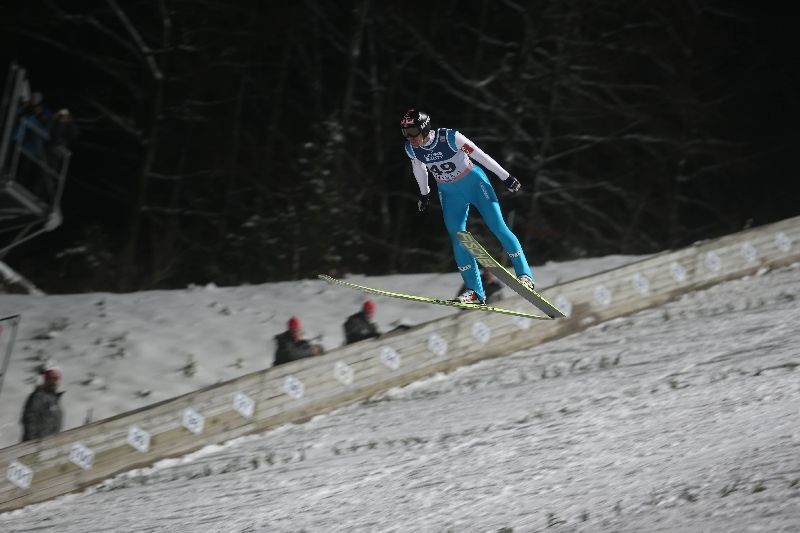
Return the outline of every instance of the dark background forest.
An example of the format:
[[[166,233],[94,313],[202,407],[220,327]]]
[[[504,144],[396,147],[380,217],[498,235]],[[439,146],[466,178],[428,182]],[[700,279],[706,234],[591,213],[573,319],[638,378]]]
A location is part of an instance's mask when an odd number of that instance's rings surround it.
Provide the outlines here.
[[[18,62],[51,109],[70,108],[79,126],[63,204],[64,222],[58,229],[14,249],[3,259],[47,292],[116,291],[184,287],[189,283],[228,285],[305,278],[321,274],[453,271],[452,252],[437,202],[423,215],[416,211],[417,190],[399,131],[399,119],[409,106],[427,110],[436,126],[457,128],[522,181],[523,190],[512,196],[491,175],[508,221],[533,264],[598,255],[653,253],[798,214],[798,50],[789,13],[770,11],[767,4],[710,0],[578,0],[391,2],[168,0],[36,1],[1,2],[1,67]],[[488,236],[475,214],[469,229]]]

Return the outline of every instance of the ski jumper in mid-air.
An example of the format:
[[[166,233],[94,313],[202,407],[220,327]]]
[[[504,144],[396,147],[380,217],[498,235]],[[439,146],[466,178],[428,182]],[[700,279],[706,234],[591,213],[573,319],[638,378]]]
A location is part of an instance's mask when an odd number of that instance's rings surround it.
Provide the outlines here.
[[[430,199],[429,172],[436,180],[446,228],[451,237],[456,263],[464,282],[465,290],[456,298],[459,302],[485,304],[485,294],[476,260],[457,239],[457,232],[465,231],[470,205],[475,206],[492,232],[499,240],[511,260],[518,280],[529,289],[534,289],[533,276],[519,241],[505,223],[496,194],[484,170],[473,163],[473,159],[498,176],[509,191],[518,192],[521,184],[494,160],[458,131],[447,128],[432,129],[430,118],[426,113],[411,108],[401,119],[401,132],[406,139],[405,150],[411,161],[413,172],[420,190],[418,208],[421,212],[426,209]]]

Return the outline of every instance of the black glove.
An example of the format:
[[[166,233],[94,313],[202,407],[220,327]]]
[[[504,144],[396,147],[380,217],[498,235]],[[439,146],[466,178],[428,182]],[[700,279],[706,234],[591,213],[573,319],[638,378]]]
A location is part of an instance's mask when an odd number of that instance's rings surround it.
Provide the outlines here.
[[[503,181],[504,186],[511,192],[516,192],[520,190],[521,185],[519,181],[514,176],[509,175],[507,179]]]
[[[430,199],[430,193],[428,194],[420,194],[418,198],[418,209],[421,213],[427,209]]]

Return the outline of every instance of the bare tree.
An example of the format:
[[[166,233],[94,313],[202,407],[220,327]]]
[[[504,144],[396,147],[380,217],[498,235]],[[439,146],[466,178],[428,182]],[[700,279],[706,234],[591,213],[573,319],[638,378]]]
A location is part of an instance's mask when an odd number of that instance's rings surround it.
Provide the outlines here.
[[[67,58],[97,90],[81,93],[73,104],[83,129],[73,168],[86,194],[105,212],[91,220],[72,218],[84,224],[72,233],[75,239],[90,240],[123,269],[114,288],[131,289],[209,281],[235,283],[304,277],[321,272],[364,271],[374,273],[452,269],[452,253],[436,204],[422,217],[415,212],[416,187],[396,126],[398,117],[411,105],[430,111],[437,125],[459,128],[523,181],[520,195],[500,194],[505,213],[534,261],[606,253],[640,253],[658,250],[738,227],[749,210],[744,178],[752,173],[758,153],[733,109],[748,96],[736,73],[768,71],[768,55],[731,70],[754,32],[748,12],[718,0],[688,0],[670,3],[488,0],[437,3],[437,17],[425,16],[426,4],[355,1],[341,5],[302,0],[277,11],[257,1],[230,4],[217,0],[142,0],[134,4],[106,0],[86,8],[49,0],[45,17],[32,17],[13,31],[29,40],[47,44],[61,58]],[[475,231],[485,231],[475,217]]]

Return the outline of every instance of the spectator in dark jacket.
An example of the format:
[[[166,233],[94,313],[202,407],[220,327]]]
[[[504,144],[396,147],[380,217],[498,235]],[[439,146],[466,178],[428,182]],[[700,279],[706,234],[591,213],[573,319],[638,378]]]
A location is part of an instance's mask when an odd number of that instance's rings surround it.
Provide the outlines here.
[[[60,146],[67,148],[78,135],[78,129],[71,114],[68,109],[60,109],[54,116],[50,125],[50,141],[53,148]]]
[[[47,144],[48,163],[54,171],[60,171],[62,163],[69,154],[69,149],[70,145],[78,135],[78,129],[68,109],[61,109],[54,115],[49,128],[49,141]]]
[[[26,400],[21,420],[23,427],[23,441],[27,441],[58,433],[62,428],[63,414],[59,399],[63,393],[58,391],[61,376],[61,372],[56,369],[48,369],[43,374],[44,382],[35,389]]]
[[[294,316],[289,319],[287,326],[288,330],[280,334],[275,337],[277,345],[273,365],[274,366],[297,360],[322,354],[323,350],[321,346],[317,344],[312,344],[307,340],[303,339],[303,329],[299,318]]]
[[[367,299],[364,303],[360,311],[348,317],[344,324],[345,339],[345,343],[349,344],[366,339],[379,337],[380,333],[373,319],[375,311],[375,305],[373,301]]]

